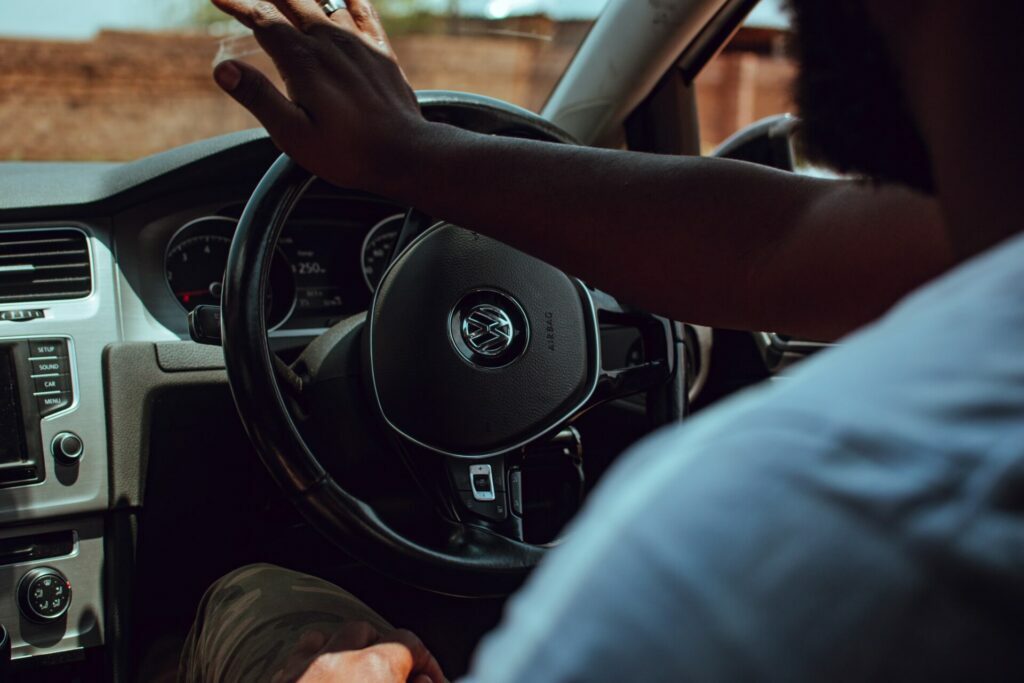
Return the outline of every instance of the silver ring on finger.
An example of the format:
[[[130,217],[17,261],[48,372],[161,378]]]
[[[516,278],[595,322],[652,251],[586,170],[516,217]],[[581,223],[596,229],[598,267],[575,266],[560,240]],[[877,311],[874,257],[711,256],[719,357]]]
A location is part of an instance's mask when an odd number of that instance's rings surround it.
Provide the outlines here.
[[[328,17],[339,11],[347,8],[346,0],[321,0],[320,5],[323,10]]]

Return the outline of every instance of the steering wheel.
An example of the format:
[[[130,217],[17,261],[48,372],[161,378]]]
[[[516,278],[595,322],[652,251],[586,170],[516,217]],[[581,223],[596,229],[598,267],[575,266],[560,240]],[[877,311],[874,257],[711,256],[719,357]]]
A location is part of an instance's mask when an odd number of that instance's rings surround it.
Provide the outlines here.
[[[229,383],[243,423],[264,466],[312,526],[357,559],[385,574],[429,590],[463,596],[501,595],[513,590],[551,547],[523,541],[517,465],[530,449],[548,442],[594,406],[645,391],[655,424],[680,419],[686,407],[681,327],[663,318],[631,309],[544,262],[480,234],[409,211],[402,237],[411,237],[389,263],[366,315],[344,320],[313,341],[291,366],[286,366],[269,348],[265,307],[267,283],[276,244],[290,213],[316,178],[283,155],[266,172],[243,212],[230,251],[222,298],[222,337]],[[326,468],[313,450],[319,450],[327,466],[340,457],[380,458],[391,447],[399,450],[423,489],[439,500],[438,532],[425,540],[399,531]],[[512,135],[571,145],[571,137],[527,110],[489,98],[448,92],[419,93],[424,116],[488,134]],[[602,330],[609,326],[635,328],[642,339],[642,358],[628,367],[607,369],[602,364]],[[303,435],[310,404],[331,417],[316,424],[331,433],[312,449]]]

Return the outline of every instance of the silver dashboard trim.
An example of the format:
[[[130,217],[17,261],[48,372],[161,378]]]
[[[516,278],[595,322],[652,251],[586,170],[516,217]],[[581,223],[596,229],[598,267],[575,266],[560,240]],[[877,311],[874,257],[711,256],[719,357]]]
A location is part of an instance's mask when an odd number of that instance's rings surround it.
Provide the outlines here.
[[[405,219],[406,213],[399,213],[383,219],[371,227],[364,238],[359,253],[359,266],[366,284],[371,293],[375,293],[376,288],[371,284],[368,276],[365,271],[365,255],[367,247],[369,243],[380,229],[381,229],[387,224],[396,219]]]
[[[48,521],[24,527],[0,528],[0,538],[14,538],[57,531],[72,531],[74,543],[72,554],[55,557],[37,559],[0,566],[0,581],[12,589],[0,594],[0,620],[7,625],[11,638],[13,659],[17,661],[35,657],[71,652],[104,644],[105,605],[103,599],[103,577],[104,555],[102,518],[95,516],[76,520]],[[73,585],[73,596],[66,618],[54,623],[36,624],[21,618],[15,589],[20,579],[29,571],[40,567],[52,567],[66,575]]]
[[[32,303],[46,309],[46,316],[23,322],[0,322],[0,337],[7,339],[63,339],[68,340],[69,382],[75,397],[69,406],[39,420],[39,444],[43,454],[45,478],[37,483],[0,489],[0,531],[9,523],[22,524],[55,517],[103,512],[109,505],[107,426],[103,387],[102,358],[104,347],[122,339],[118,307],[119,296],[112,236],[108,225],[66,221],[40,222],[0,225],[0,232],[7,234],[64,228],[74,229],[86,237],[90,258],[92,289],[89,297]],[[63,431],[72,431],[82,438],[88,453],[73,472],[57,467],[48,447],[55,435]],[[24,304],[3,304],[0,310],[19,309]]]
[[[95,295],[97,290],[95,259],[92,244],[93,236],[80,226],[60,224],[58,225],[47,225],[23,228],[18,226],[7,230],[0,224],[0,233],[7,234],[60,230],[70,230],[78,232],[85,238],[90,276],[90,292],[85,296],[81,297],[47,300],[37,300],[0,303],[0,310],[15,310],[28,306],[32,308],[43,308],[50,306],[65,304],[87,300]]]

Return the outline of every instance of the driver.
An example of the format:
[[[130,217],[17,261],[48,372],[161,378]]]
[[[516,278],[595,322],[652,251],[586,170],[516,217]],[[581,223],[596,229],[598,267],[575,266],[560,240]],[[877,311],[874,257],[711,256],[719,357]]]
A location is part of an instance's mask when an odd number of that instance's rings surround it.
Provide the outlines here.
[[[797,93],[810,154],[864,180],[822,181],[720,160],[648,155],[485,136],[424,120],[371,5],[355,0],[329,17],[316,0],[214,0],[215,4],[252,29],[285,78],[286,94],[250,65],[229,61],[215,67],[216,82],[260,120],[278,146],[310,171],[338,185],[385,195],[502,240],[638,305],[673,318],[729,328],[777,330],[843,344],[802,364],[785,380],[752,389],[682,425],[664,429],[632,449],[600,484],[567,536],[511,601],[503,623],[480,647],[467,680],[485,682],[745,680],[984,680],[1017,678],[1024,669],[1024,316],[1024,247],[1018,205],[1024,108],[1019,91],[1024,3],[993,0],[792,0],[801,70]],[[394,629],[354,597],[320,580],[264,565],[243,568],[217,582],[203,598],[179,671],[185,681],[442,681],[443,673],[415,635]]]

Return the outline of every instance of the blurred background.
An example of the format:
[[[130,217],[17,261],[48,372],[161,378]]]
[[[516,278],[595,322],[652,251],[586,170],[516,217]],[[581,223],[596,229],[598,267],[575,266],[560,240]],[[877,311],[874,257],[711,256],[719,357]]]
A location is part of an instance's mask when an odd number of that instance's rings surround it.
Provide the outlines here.
[[[204,0],[102,0],[58,5],[31,0],[3,0],[0,16],[0,160],[54,160],[117,161],[133,159],[204,138],[257,126],[256,121],[214,86],[210,69],[222,43],[244,48],[246,42],[238,27]],[[482,93],[539,111],[607,0],[376,0],[404,69],[416,89],[442,88]],[[763,0],[727,48],[706,68],[697,81],[703,144],[707,151],[740,128],[764,116],[792,110],[790,91],[795,68],[786,54],[787,18],[779,0]]]

